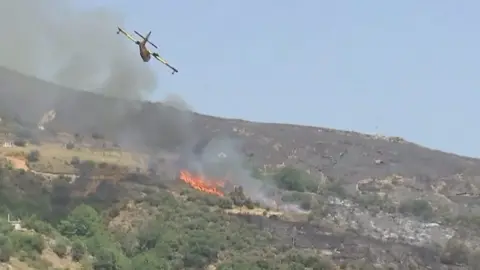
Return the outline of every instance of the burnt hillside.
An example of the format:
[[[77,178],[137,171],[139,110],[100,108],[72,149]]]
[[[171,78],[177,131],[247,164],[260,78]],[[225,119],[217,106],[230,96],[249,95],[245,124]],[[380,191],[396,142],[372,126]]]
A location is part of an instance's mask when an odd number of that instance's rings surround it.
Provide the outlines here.
[[[88,92],[72,90],[1,68],[0,73],[0,117],[14,118],[28,124],[35,125],[45,112],[54,109],[57,114],[56,119],[47,126],[53,130],[73,133],[90,134],[95,131],[122,144],[142,146],[146,149],[167,149],[172,150],[203,138],[218,135],[241,138],[243,153],[247,156],[259,167],[280,167],[284,165],[293,165],[307,169],[314,174],[323,171],[326,175],[352,183],[370,177],[380,177],[396,174],[420,179],[427,183],[437,179],[447,180],[457,174],[472,175],[479,175],[479,160],[455,155],[425,148],[396,138],[382,138],[356,133],[323,128],[280,124],[257,123],[240,120],[219,118],[182,111],[157,103],[127,101]]]

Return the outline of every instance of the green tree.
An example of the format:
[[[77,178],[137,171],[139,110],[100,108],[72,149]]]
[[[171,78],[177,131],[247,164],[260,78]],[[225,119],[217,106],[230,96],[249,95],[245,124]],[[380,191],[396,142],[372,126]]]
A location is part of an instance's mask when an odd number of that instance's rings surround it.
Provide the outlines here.
[[[147,252],[149,253],[143,253],[136,256],[132,259],[132,269],[135,270],[149,270],[166,269],[170,269],[170,266],[168,262],[164,259],[156,254],[152,252]]]
[[[36,215],[34,215],[29,218],[25,220],[24,219],[24,223],[25,227],[33,230],[40,234],[49,235],[51,234],[53,229],[52,226],[48,223],[44,221],[39,219]]]
[[[220,250],[219,242],[217,238],[205,231],[196,231],[189,240],[187,247],[188,247],[184,255],[184,260],[183,260],[185,267],[197,267],[202,268],[215,261],[216,261],[218,253]]]
[[[0,234],[6,234],[14,230],[11,224],[5,219],[0,219]]]
[[[115,253],[110,250],[104,249],[103,249],[96,255],[96,259],[93,265],[93,269],[96,270],[117,270],[121,269],[118,263],[118,261],[115,255]]]
[[[13,246],[10,240],[7,236],[3,235],[0,235],[0,262],[8,262],[10,259],[11,254],[12,256],[13,250]]]
[[[67,219],[60,222],[58,230],[65,236],[70,237],[76,236],[83,237],[90,237],[94,235],[97,230],[101,227],[101,219],[99,215],[96,210],[89,206],[84,204],[81,204],[74,209],[67,218]]]
[[[42,236],[38,234],[34,233],[18,231],[14,231],[9,235],[15,250],[22,250],[29,253],[42,253],[42,252],[45,247],[45,242]]]
[[[278,187],[284,189],[294,191],[303,192],[308,191],[312,192],[316,192],[317,188],[317,185],[315,181],[310,175],[305,172],[300,170],[293,167],[283,167],[279,172],[275,174],[273,178],[277,184]]]

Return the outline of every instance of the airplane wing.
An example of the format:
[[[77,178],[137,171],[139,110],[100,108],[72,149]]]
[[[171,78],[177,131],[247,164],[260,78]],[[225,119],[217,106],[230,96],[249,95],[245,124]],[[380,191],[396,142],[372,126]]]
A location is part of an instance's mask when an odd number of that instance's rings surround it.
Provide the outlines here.
[[[168,67],[172,70],[172,74],[177,73],[178,73],[178,70],[172,66],[164,59],[157,54],[159,53],[152,53],[151,51],[151,55],[153,56],[159,61]]]
[[[120,27],[116,27],[118,28],[117,34],[121,33],[123,34],[129,39],[135,43],[139,42],[131,36],[131,35],[121,28]]]

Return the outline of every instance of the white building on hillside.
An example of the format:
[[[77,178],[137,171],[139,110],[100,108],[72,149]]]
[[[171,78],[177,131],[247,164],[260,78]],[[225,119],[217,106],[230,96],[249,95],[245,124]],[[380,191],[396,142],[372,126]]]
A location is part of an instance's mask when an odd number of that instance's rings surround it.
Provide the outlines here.
[[[21,223],[21,221],[19,220],[10,220],[10,214],[8,214],[7,219],[9,223],[13,226],[14,230],[22,230]]]
[[[13,142],[9,141],[6,141],[1,145],[5,148],[10,148],[14,146]]]

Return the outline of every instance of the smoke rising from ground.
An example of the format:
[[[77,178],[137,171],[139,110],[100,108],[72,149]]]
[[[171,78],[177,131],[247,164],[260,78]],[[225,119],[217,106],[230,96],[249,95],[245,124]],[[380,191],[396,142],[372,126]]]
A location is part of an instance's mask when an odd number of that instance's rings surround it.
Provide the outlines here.
[[[227,137],[217,137],[205,142],[201,142],[202,146],[201,150],[197,149],[188,162],[188,169],[195,171],[195,173],[206,176],[207,178],[222,179],[228,178],[227,180],[233,184],[242,186],[245,194],[256,200],[260,200],[263,196],[261,189],[263,184],[258,180],[253,178],[250,171],[245,167],[245,158],[240,154],[239,147],[241,146],[241,142]]]
[[[87,10],[80,10],[74,7],[73,0],[44,0],[40,1],[22,0],[0,0],[0,30],[2,34],[2,41],[0,45],[0,65],[31,75],[73,88],[99,92],[118,97],[139,99],[154,91],[157,83],[155,74],[148,64],[142,62],[136,50],[135,45],[116,33],[117,24],[122,26],[122,15],[106,8],[98,8]]]
[[[255,201],[272,208],[276,208],[293,212],[299,212],[306,213],[297,204],[291,203],[285,203],[281,201],[279,197],[270,193],[277,193],[278,189],[274,183],[266,179],[262,180],[257,179],[252,176],[251,168],[249,168],[245,157],[240,150],[242,143],[240,140],[235,140],[231,138],[221,137],[216,137],[211,140],[205,145],[200,154],[193,158],[189,164],[190,168],[200,174],[208,178],[221,179],[225,179],[231,183],[238,186],[242,186],[245,195]]]

